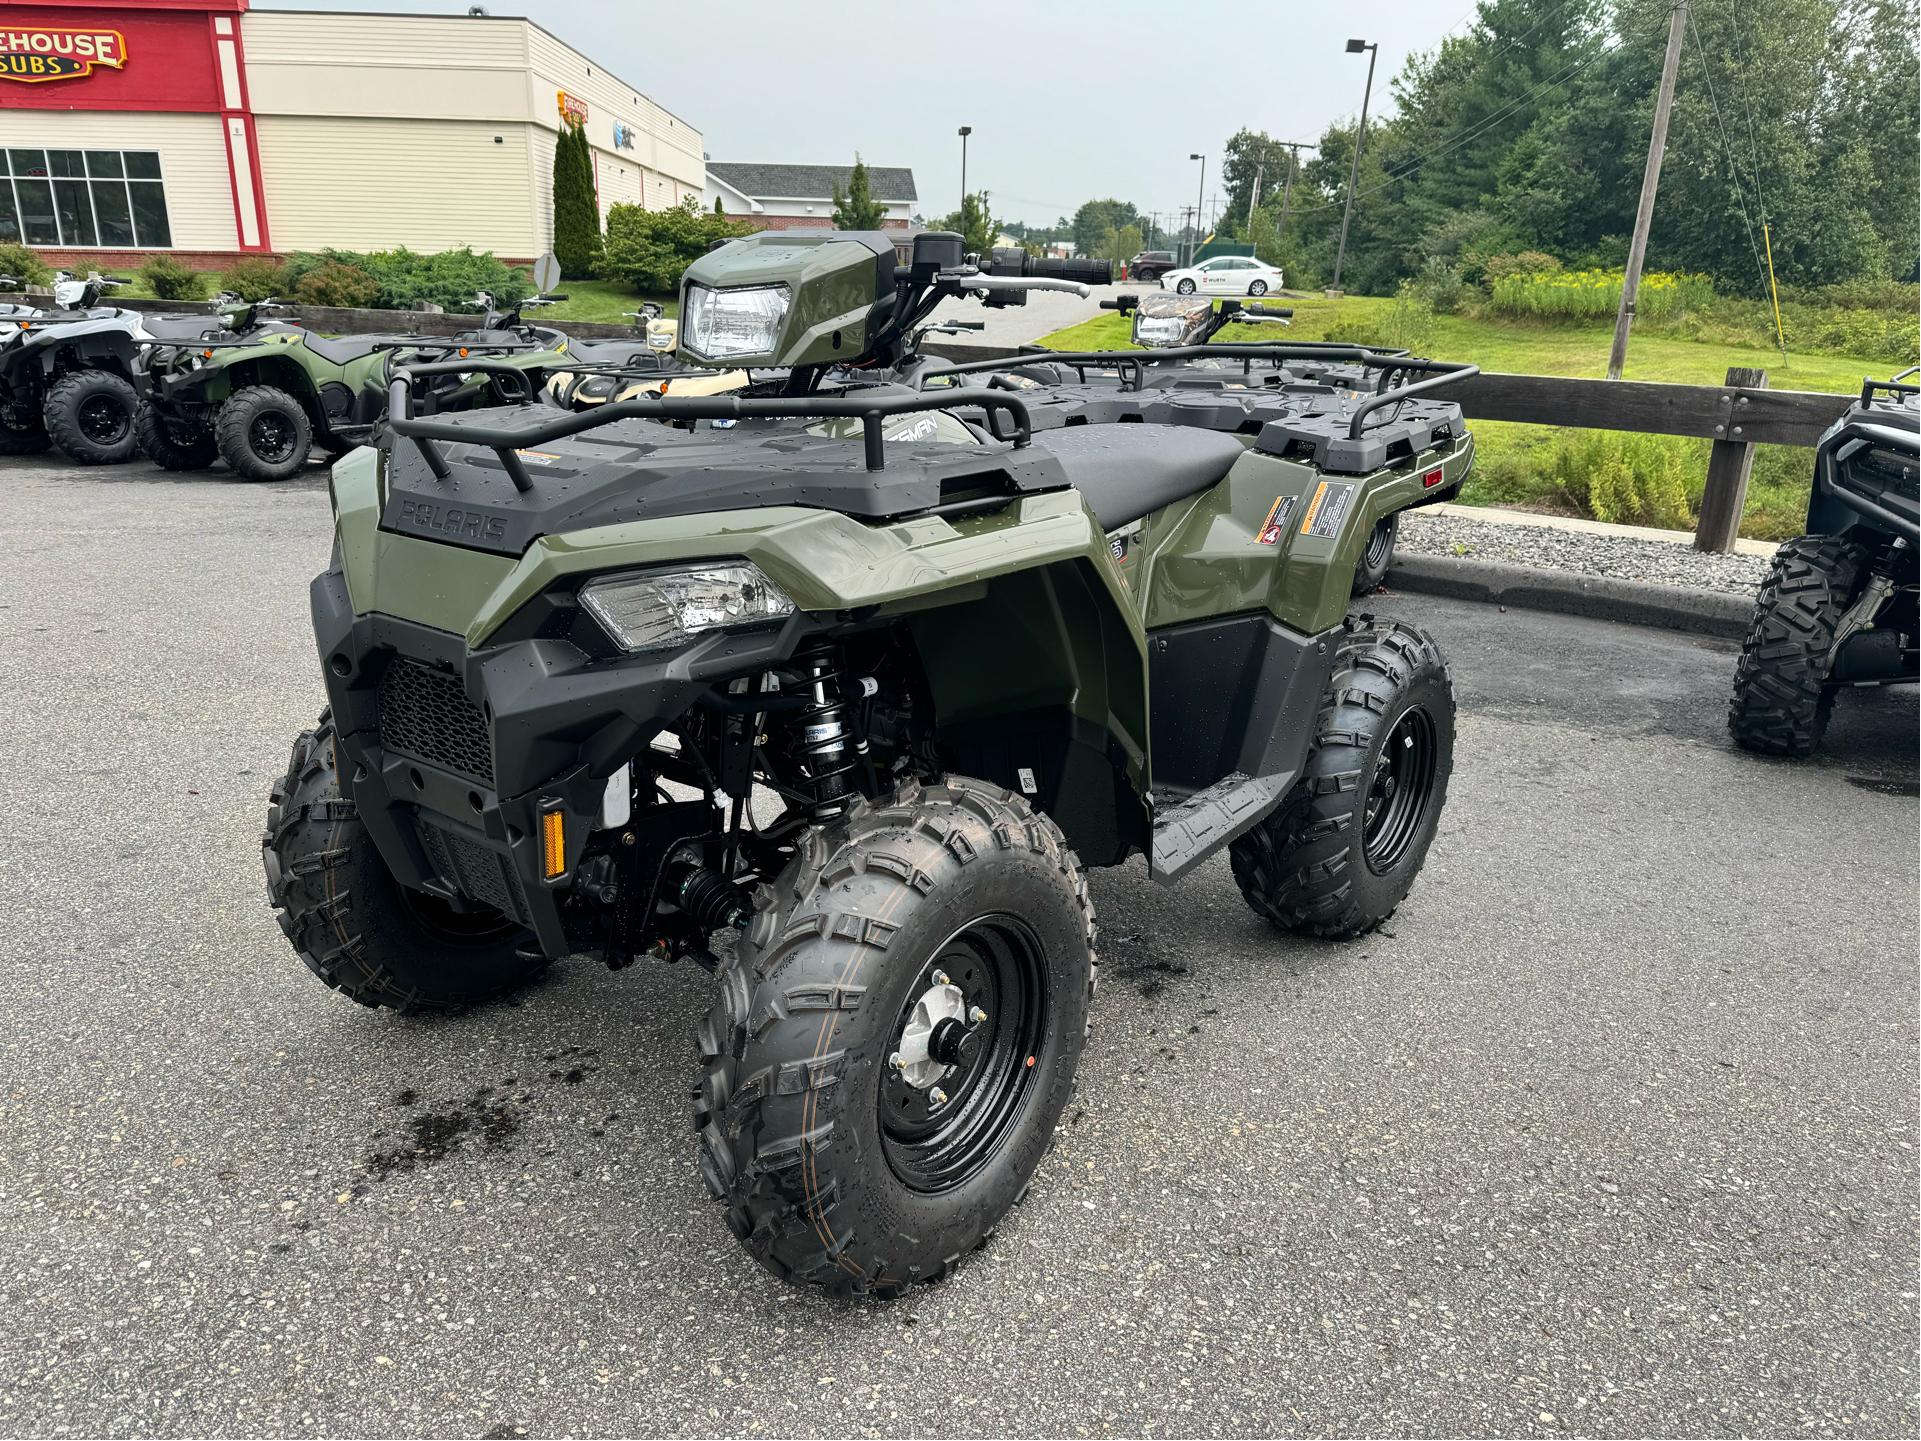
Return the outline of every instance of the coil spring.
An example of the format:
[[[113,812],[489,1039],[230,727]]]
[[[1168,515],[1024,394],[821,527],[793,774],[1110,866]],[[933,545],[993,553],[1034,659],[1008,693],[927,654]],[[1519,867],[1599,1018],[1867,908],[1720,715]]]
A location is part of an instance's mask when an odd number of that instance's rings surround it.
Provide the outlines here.
[[[844,812],[851,797],[848,777],[860,760],[849,725],[840,668],[832,651],[820,650],[796,659],[807,703],[792,713],[790,755],[800,766],[799,787],[813,796],[812,819],[820,823]]]

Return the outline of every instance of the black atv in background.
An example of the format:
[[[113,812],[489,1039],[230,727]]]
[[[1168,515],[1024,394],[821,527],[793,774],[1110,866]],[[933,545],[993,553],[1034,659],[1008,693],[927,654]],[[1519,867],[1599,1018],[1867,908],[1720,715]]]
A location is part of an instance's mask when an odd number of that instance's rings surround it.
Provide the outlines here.
[[[1780,546],[1761,589],[1739,663],[1728,720],[1736,744],[1762,754],[1804,758],[1812,753],[1826,729],[1838,690],[1848,686],[1873,687],[1917,681],[1917,545],[1921,545],[1921,390],[1906,381],[1913,369],[1888,382],[1865,381],[1859,399],[1819,441],[1805,534]]]

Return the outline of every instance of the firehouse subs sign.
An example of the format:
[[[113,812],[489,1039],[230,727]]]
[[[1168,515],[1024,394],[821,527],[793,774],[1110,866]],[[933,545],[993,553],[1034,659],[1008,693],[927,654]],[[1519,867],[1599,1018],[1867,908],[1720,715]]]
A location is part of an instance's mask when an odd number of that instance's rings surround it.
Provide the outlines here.
[[[65,29],[13,29],[0,24],[0,79],[30,83],[86,77],[96,64],[121,70],[126,60],[126,44],[121,32]]]

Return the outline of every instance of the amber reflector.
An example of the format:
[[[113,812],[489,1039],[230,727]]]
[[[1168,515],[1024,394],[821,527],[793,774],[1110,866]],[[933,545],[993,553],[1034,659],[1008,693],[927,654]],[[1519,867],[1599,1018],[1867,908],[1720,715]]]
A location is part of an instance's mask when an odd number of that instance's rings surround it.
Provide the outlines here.
[[[542,815],[543,873],[547,879],[554,879],[564,874],[566,867],[565,856],[564,820],[561,811],[552,811]]]

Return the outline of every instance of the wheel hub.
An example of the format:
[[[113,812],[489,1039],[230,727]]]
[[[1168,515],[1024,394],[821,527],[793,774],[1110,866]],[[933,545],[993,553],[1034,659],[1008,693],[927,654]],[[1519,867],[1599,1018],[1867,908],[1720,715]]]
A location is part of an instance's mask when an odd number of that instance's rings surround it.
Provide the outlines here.
[[[971,1034],[976,1021],[970,1025],[965,994],[942,972],[936,971],[933,984],[916,1001],[910,1013],[891,1063],[909,1085],[925,1092],[972,1056]]]

